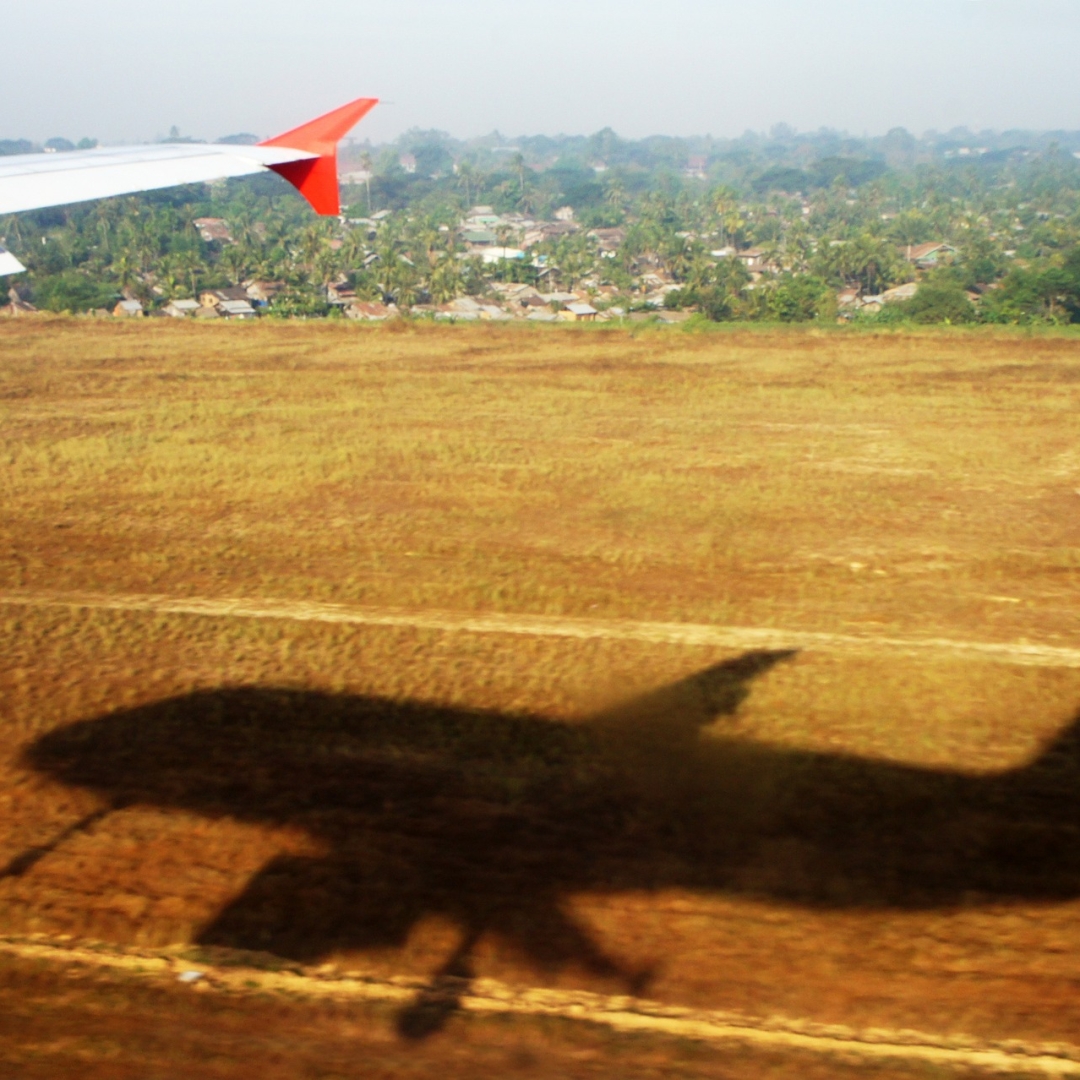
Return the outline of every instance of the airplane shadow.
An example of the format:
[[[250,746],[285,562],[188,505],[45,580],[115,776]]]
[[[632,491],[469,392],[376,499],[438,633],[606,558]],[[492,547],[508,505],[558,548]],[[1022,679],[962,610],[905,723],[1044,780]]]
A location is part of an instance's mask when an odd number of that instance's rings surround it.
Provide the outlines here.
[[[26,751],[26,763],[63,783],[95,791],[111,806],[149,805],[301,828],[322,844],[326,856],[273,858],[200,934],[202,944],[263,951],[310,963],[340,949],[401,946],[420,919],[438,914],[458,926],[462,938],[426,992],[398,1018],[401,1034],[418,1039],[443,1025],[471,976],[471,954],[481,937],[498,934],[543,971],[576,965],[642,993],[650,976],[609,955],[569,913],[566,901],[576,892],[678,888],[757,895],[810,906],[916,908],[943,907],[976,899],[1060,899],[1080,895],[1080,716],[1030,765],[986,777],[837,755],[782,749],[724,735],[716,719],[734,712],[756,678],[793,653],[751,652],[581,722],[344,695],[255,687],[200,692],[76,723],[43,736]],[[29,851],[13,861],[7,872],[24,874],[40,855]]]

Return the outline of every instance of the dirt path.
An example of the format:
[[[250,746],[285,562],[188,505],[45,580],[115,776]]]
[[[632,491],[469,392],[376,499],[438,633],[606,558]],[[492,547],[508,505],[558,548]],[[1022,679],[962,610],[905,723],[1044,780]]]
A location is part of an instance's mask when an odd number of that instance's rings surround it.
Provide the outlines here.
[[[456,632],[512,634],[587,639],[596,638],[741,649],[796,649],[924,655],[931,653],[957,658],[1041,667],[1080,667],[1080,649],[1025,642],[985,642],[940,638],[912,638],[867,634],[843,634],[764,628],[493,613],[485,614],[433,610],[421,611],[268,599],[177,597],[148,594],[104,594],[73,592],[0,591],[0,604],[39,607],[156,612],[223,618],[265,619],[394,627],[411,627]]]
[[[1009,1041],[989,1042],[963,1036],[943,1036],[908,1030],[860,1030],[780,1017],[755,1017],[731,1013],[680,1008],[631,997],[613,997],[586,992],[515,987],[492,980],[445,980],[438,988],[413,978],[391,978],[299,968],[271,971],[229,963],[221,966],[191,960],[189,950],[126,949],[95,943],[90,948],[48,938],[0,938],[0,954],[62,965],[121,971],[136,978],[161,982],[181,981],[205,991],[234,995],[348,1000],[405,1006],[442,995],[453,1009],[475,1014],[553,1017],[604,1026],[617,1031],[760,1049],[806,1052],[865,1061],[923,1063],[946,1068],[1061,1077],[1080,1076],[1080,1046]]]

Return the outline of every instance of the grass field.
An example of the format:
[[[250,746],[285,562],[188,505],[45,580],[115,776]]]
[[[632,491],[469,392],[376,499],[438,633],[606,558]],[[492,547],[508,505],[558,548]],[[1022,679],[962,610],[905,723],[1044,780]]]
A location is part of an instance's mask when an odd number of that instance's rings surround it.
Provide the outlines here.
[[[1066,658],[1077,645],[1080,553],[1080,338],[980,332],[879,335],[820,332],[547,331],[543,328],[120,324],[57,318],[0,325],[0,888],[0,932],[158,948],[182,944],[382,976],[448,977],[646,997],[673,1005],[986,1040],[1073,1041],[1080,1024],[1080,664]],[[401,617],[389,625],[104,608],[87,595],[322,603]],[[760,649],[647,640],[619,628],[668,622],[822,635],[814,647]],[[379,1036],[389,1071],[434,1069],[439,1046],[481,1066],[487,1035],[453,1022],[428,1042]],[[437,612],[596,625],[594,636],[408,625],[408,615]],[[714,1053],[679,1065],[685,1075],[811,1075],[808,1064]],[[646,1050],[634,1066],[616,1042],[586,1048],[596,1069],[674,1068],[671,1048]],[[338,1023],[290,1005],[298,1045],[340,1053]],[[8,995],[60,1002],[50,975],[7,965]],[[85,991],[42,1010],[69,1030],[97,1006]],[[1029,664],[948,644],[1054,646]],[[49,1041],[45,1020],[18,1047],[20,1068]],[[198,1053],[145,1057],[162,1076]],[[434,1033],[442,1024],[399,1016],[405,1036]],[[864,642],[858,650],[829,647],[827,635]]]

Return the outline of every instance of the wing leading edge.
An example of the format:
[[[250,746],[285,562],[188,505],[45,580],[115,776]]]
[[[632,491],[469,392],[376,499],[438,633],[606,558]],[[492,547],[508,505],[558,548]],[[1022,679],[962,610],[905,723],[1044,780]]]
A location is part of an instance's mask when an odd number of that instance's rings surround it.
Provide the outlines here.
[[[362,98],[256,146],[209,144],[164,144],[0,157],[0,215],[186,184],[247,175],[266,170],[276,171],[297,188],[319,214],[332,215],[340,212],[337,172],[337,142],[378,103],[378,99]],[[0,256],[0,274],[19,272],[7,266],[18,261],[4,251]]]

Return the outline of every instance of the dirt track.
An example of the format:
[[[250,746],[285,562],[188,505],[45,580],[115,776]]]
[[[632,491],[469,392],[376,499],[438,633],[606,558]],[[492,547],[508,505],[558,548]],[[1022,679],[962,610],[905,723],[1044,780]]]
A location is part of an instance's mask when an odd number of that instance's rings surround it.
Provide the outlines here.
[[[453,979],[436,986],[413,978],[388,978],[358,973],[340,974],[301,968],[273,971],[230,963],[226,966],[190,960],[182,949],[150,951],[99,945],[87,949],[45,939],[0,938],[0,955],[125,973],[146,981],[165,982],[192,980],[189,984],[221,994],[252,995],[406,1005],[420,997],[436,1003],[443,997],[454,1011],[480,1015],[513,1015],[523,1017],[554,1017],[645,1036],[671,1037],[716,1045],[828,1055],[854,1061],[923,1064],[945,1068],[1021,1075],[1080,1076],[1080,1046],[1059,1043],[1042,1045],[1014,1040],[993,1042],[962,1036],[943,1036],[908,1030],[859,1030],[781,1017],[753,1017],[719,1011],[691,1010],[625,996],[615,997],[586,992],[514,987],[486,978],[456,987]]]
[[[0,604],[32,607],[154,612],[228,618],[263,619],[392,627],[409,627],[455,632],[512,634],[583,639],[612,639],[653,643],[743,649],[798,649],[926,655],[932,654],[1017,665],[1080,669],[1080,650],[1027,642],[986,642],[940,638],[909,638],[868,634],[841,634],[765,628],[619,620],[598,620],[539,615],[486,614],[446,611],[415,611],[269,599],[178,597],[148,594],[111,595],[77,592],[8,591],[0,593]]]

